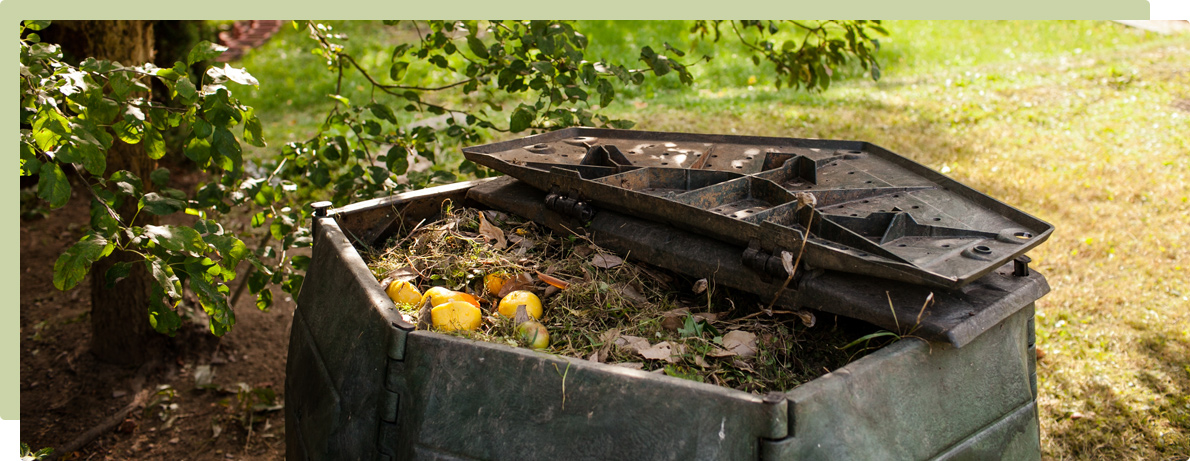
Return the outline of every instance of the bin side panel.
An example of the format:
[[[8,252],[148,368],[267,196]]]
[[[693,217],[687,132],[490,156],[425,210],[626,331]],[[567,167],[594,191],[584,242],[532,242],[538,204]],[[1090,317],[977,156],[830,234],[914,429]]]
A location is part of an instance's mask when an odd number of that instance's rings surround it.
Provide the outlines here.
[[[1031,304],[961,348],[911,339],[904,339],[877,352],[789,392],[791,404],[791,438],[765,442],[763,450],[764,459],[928,459],[940,455],[992,426],[997,421],[1034,401],[1030,380],[1031,364],[1027,358],[1027,322],[1035,310]],[[1035,453],[1040,449],[1035,440],[1025,440],[1031,445],[1023,451]]]
[[[404,366],[406,374],[395,444],[399,459],[411,459],[430,451],[462,458],[501,460],[545,459],[578,460],[632,459],[637,460],[757,459],[759,439],[787,434],[787,402],[781,399],[768,403],[750,394],[646,372],[425,332],[409,333]]]
[[[1038,460],[1041,458],[1038,448],[1040,443],[1039,425],[1036,402],[1030,402],[968,439],[935,458],[939,461],[981,460],[996,459],[1027,461]]]
[[[377,427],[385,396],[383,391],[386,377],[387,351],[394,330],[392,314],[386,306],[391,303],[332,218],[316,218],[311,264],[297,302],[294,330],[291,334],[291,351],[303,351],[289,358],[286,382],[286,405],[307,409],[304,415],[291,414],[296,420],[287,422],[287,428],[297,428],[300,433],[288,436],[305,440],[309,459],[377,459]],[[320,378],[309,370],[324,366],[327,385],[311,385],[306,381]],[[319,394],[327,390],[337,393],[337,399],[329,399]],[[338,410],[334,412],[323,407],[330,402],[337,402]]]

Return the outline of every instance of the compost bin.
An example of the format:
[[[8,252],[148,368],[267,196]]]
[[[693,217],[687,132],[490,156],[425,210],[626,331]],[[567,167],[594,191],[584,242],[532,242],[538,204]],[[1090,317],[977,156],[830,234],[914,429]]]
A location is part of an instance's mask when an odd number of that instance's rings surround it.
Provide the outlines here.
[[[881,148],[862,142],[725,136],[586,129],[568,130],[463,150],[470,159],[513,176],[448,185],[332,209],[316,208],[313,255],[292,325],[286,380],[287,459],[724,459],[1039,459],[1033,304],[1049,290],[1043,276],[1029,269],[1026,253],[1053,232],[1047,224]],[[858,319],[895,332],[912,323],[914,334],[793,389],[762,395],[606,364],[420,330],[403,319],[358,252],[437,215],[446,201],[514,213],[560,232],[580,232],[600,246],[673,271],[699,276],[791,306]],[[782,266],[782,254],[803,254],[792,275]],[[923,299],[934,299],[928,310],[918,309]]]

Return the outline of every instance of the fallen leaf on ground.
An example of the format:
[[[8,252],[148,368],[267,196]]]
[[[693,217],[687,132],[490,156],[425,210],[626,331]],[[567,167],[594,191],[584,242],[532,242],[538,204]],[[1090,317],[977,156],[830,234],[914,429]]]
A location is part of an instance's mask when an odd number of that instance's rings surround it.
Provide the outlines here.
[[[662,313],[661,326],[667,330],[671,331],[675,331],[684,326],[684,318],[691,313],[688,308],[678,308]]]
[[[705,368],[709,368],[710,366],[706,361],[704,357],[700,355],[694,355],[693,358],[694,363],[700,367]]]
[[[794,311],[794,312],[801,320],[807,328],[813,327],[816,323],[816,319],[814,315],[807,311],[802,310]]]
[[[385,279],[392,279],[389,281],[404,281],[409,282],[418,279],[419,275],[411,266],[404,266],[390,272]],[[388,283],[382,283],[382,286],[388,287]]]
[[[641,362],[625,362],[621,363],[614,364],[617,366],[630,369],[639,370],[643,369],[644,364]]]
[[[617,283],[610,286],[610,288],[618,291],[623,297],[639,307],[646,307],[649,303],[647,299],[640,291],[630,284]]]
[[[499,250],[505,248],[507,245],[503,231],[497,227],[490,224],[487,220],[484,213],[480,211],[479,216],[479,233],[486,240],[493,243],[494,248]]]
[[[613,268],[622,264],[623,260],[618,256],[606,254],[600,254],[592,257],[591,263],[593,266],[605,269]]]
[[[707,290],[708,284],[707,279],[703,278],[696,281],[691,290],[696,294],[700,294]]]
[[[203,388],[211,386],[214,375],[214,371],[210,365],[200,365],[195,367],[194,371],[195,383],[195,388]]]
[[[501,289],[497,296],[501,298],[514,291],[527,289],[533,286],[534,281],[532,276],[526,273],[520,273],[515,277],[506,282]]]
[[[541,272],[537,272],[537,277],[542,281],[557,288],[561,289],[565,289],[569,286],[569,282],[567,282],[549,275],[545,274]]]
[[[672,345],[667,341],[663,341],[654,345],[637,351],[643,358],[653,360],[664,360],[671,363],[676,360],[671,360],[672,356]]]
[[[635,353],[639,353],[640,350],[649,348],[650,346],[649,342],[647,339],[640,337],[628,335],[619,335],[614,340],[615,345],[629,352]]]
[[[751,357],[756,355],[757,349],[757,338],[755,334],[741,330],[732,330],[723,336],[723,347],[728,350],[733,352],[741,357]]]

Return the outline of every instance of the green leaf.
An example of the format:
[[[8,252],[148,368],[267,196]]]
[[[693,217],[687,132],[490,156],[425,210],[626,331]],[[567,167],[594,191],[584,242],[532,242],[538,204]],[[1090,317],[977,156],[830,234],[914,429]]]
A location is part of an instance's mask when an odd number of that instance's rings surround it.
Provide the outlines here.
[[[258,147],[265,147],[266,144],[262,135],[262,126],[260,120],[254,115],[252,115],[246,119],[244,129],[244,140],[249,144]]]
[[[45,20],[26,20],[22,22],[26,29],[33,31],[43,30],[51,24],[51,21]]]
[[[187,57],[187,64],[191,65],[197,62],[211,60],[219,56],[229,48],[203,40],[190,50]]]
[[[511,116],[510,123],[510,131],[515,132],[519,132],[523,131],[531,126],[536,116],[535,111],[532,107],[524,104],[520,104]]]
[[[213,67],[207,70],[207,75],[211,77],[215,83],[219,83],[228,80],[244,85],[259,86],[259,82],[245,70],[232,67],[230,64],[224,64],[223,68]]]
[[[409,65],[409,63],[404,61],[397,61],[392,64],[390,71],[390,78],[395,82],[400,82],[406,76]]]
[[[154,285],[151,289],[149,312],[149,317],[150,323],[157,332],[172,335],[181,325],[181,319],[172,307],[166,304],[163,300],[166,294],[164,290],[158,285]]]
[[[147,225],[144,228],[144,235],[160,247],[172,252],[200,254],[205,253],[208,248],[200,234],[194,228],[168,225],[163,226]],[[146,197],[153,194],[146,194]]]
[[[270,289],[264,289],[258,293],[257,298],[256,305],[259,310],[263,311],[267,311],[271,306],[273,302],[273,295]]]
[[[112,128],[118,138],[122,141],[129,144],[137,144],[143,139],[143,122],[133,119],[129,120],[130,116],[124,119],[114,124]]]
[[[94,262],[111,253],[115,246],[102,237],[91,232],[84,236],[62,254],[54,264],[53,285],[60,290],[69,290],[82,281]]]
[[[390,108],[386,105],[377,103],[373,103],[368,106],[369,110],[378,118],[385,120],[395,125],[398,123],[394,114]]]
[[[105,98],[101,98],[93,104],[86,108],[87,118],[97,125],[106,125],[111,123],[120,112],[120,106],[113,100]]]
[[[343,96],[335,94],[328,94],[329,97],[338,101],[348,107],[352,106],[351,105],[349,99]]]
[[[179,79],[174,86],[177,95],[181,97],[184,103],[188,104],[194,102],[198,95],[197,89],[194,84],[190,81],[188,77],[184,77]]]
[[[153,159],[160,159],[165,155],[166,151],[164,139],[161,133],[149,124],[144,124],[144,133],[142,138],[147,155]]]
[[[164,295],[172,299],[179,299],[181,296],[181,283],[172,266],[166,264],[159,258],[150,255],[145,261],[151,275],[163,291]]]
[[[51,162],[42,164],[39,175],[38,190],[38,196],[49,203],[51,208],[57,208],[66,204],[70,198],[71,192],[70,185],[65,175],[57,163]]]
[[[162,167],[155,170],[150,173],[150,179],[153,184],[157,186],[164,186],[168,184],[170,179],[170,169]]]
[[[119,170],[111,175],[109,180],[115,184],[120,192],[129,195],[139,195],[143,187],[143,183],[141,179],[134,174],[126,170]]]
[[[195,136],[199,138],[206,138],[211,136],[213,132],[213,126],[205,119],[201,117],[196,117],[193,126]]]
[[[400,57],[403,57],[408,50],[413,46],[408,43],[403,43],[403,44],[396,46],[392,54],[392,59],[394,60]]]
[[[470,50],[478,57],[482,59],[488,59],[489,55],[488,51],[484,46],[483,42],[475,36],[467,36],[467,43]]]
[[[231,161],[229,165],[224,165],[225,169],[234,170],[238,170],[242,162],[241,149],[239,144],[232,133],[224,127],[217,127],[214,131],[211,145],[216,153]]]
[[[844,350],[855,346],[861,343],[867,344],[871,340],[883,337],[890,337],[894,340],[899,340],[900,336],[893,332],[882,330],[859,338],[839,348]]]
[[[204,240],[209,244],[214,247],[221,257],[219,264],[226,269],[230,271],[234,271],[237,265],[242,261],[252,256],[251,252],[241,240],[231,235],[208,235]]]
[[[129,275],[134,263],[130,261],[123,261],[115,264],[106,271],[105,276],[105,284],[108,289],[114,288],[115,284]]]
[[[205,139],[197,138],[198,137],[192,139],[184,149],[184,154],[200,166],[205,166],[211,155],[211,147],[209,142]]]
[[[196,264],[187,265],[187,271],[190,275],[189,279],[191,288],[197,296],[200,304],[208,315],[210,319],[210,331],[217,336],[223,336],[235,323],[234,314],[228,304],[227,295],[229,291],[226,286],[220,283],[214,283],[210,276]]]

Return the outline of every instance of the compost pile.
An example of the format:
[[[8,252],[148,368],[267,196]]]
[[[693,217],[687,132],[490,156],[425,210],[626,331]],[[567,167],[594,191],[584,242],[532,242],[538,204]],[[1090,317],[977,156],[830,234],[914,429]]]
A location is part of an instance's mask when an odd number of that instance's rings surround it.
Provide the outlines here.
[[[714,286],[712,273],[696,280],[610,253],[578,235],[559,235],[542,226],[505,213],[447,206],[436,223],[423,222],[402,235],[391,239],[383,249],[363,249],[366,261],[405,319],[418,327],[480,340],[649,371],[761,394],[773,391],[785,391],[848,363],[869,350],[864,331],[832,316],[816,320],[809,312],[784,310],[750,294]],[[537,334],[536,321],[548,332],[548,340]],[[534,300],[524,294],[527,290],[542,306],[534,317]],[[526,308],[516,319],[516,309],[523,304]]]

